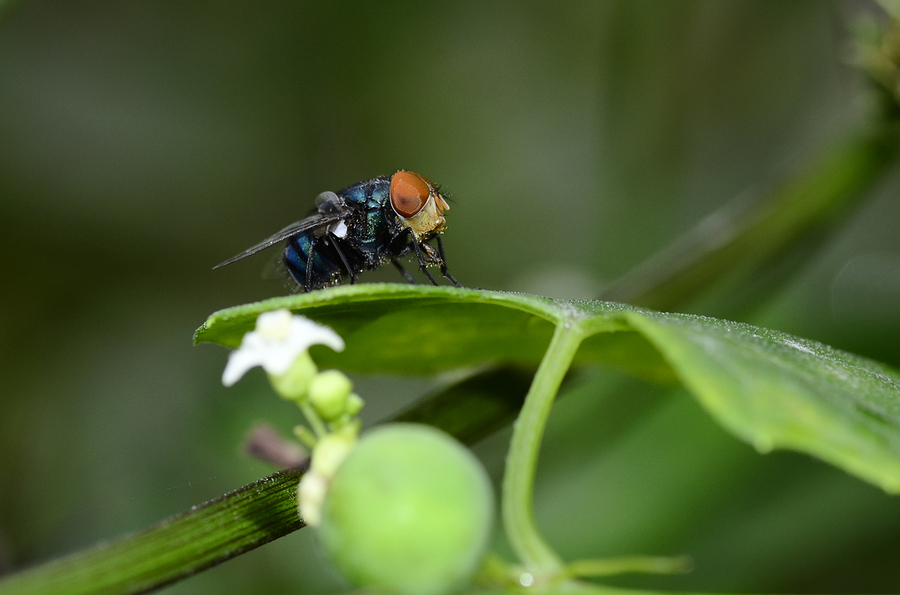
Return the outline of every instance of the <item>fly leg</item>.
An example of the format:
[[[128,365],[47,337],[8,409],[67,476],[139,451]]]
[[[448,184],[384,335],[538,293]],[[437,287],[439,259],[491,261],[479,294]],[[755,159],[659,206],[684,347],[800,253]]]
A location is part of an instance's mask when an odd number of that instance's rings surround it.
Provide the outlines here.
[[[427,270],[427,263],[426,261],[419,243],[414,237],[412,240],[412,244],[415,250],[419,264],[419,269],[423,272],[433,285],[437,286],[438,284],[433,277]]]
[[[416,283],[414,279],[404,268],[400,262],[396,259],[392,259],[391,262],[398,270],[408,283],[412,284]]]
[[[331,244],[339,256],[345,268],[349,275],[351,280],[351,284],[355,284],[357,279],[356,275],[353,270],[348,260],[342,250],[341,250],[336,237],[333,233],[329,233],[329,237],[331,238]]]
[[[437,239],[438,250],[440,258],[440,270],[442,275],[457,287],[462,288],[464,287],[448,272],[443,244],[439,234],[436,239]]]

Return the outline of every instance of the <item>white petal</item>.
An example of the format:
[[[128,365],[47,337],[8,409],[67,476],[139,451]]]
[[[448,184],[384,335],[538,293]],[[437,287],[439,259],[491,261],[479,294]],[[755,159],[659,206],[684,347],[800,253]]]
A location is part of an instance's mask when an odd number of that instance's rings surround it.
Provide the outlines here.
[[[279,376],[287,372],[300,354],[307,350],[303,348],[295,349],[285,341],[276,345],[272,345],[268,346],[268,350],[260,364],[267,372],[275,376]]]
[[[303,345],[302,350],[306,350],[311,346],[317,344],[325,345],[336,351],[343,351],[345,345],[343,339],[334,331],[329,327],[319,324],[301,316],[294,316],[291,323],[291,330],[288,341],[292,342],[292,347],[294,347],[293,342],[297,341],[296,346]]]
[[[344,342],[333,330],[303,317],[291,315],[290,310],[283,309],[263,313],[257,318],[256,330],[245,334],[239,348],[231,353],[222,378],[223,384],[230,386],[236,382],[252,367],[261,366],[269,373],[276,376],[286,373],[300,354],[308,350],[311,345],[323,344],[337,351],[344,350]]]
[[[222,381],[225,386],[232,386],[250,369],[262,363],[261,354],[257,351],[244,349],[242,343],[242,347],[230,353],[228,361],[223,372]]]

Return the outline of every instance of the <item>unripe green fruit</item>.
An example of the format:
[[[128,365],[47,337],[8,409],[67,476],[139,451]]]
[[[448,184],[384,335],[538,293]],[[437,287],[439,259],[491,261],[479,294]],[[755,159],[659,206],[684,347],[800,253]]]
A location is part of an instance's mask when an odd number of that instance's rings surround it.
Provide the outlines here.
[[[413,424],[393,424],[374,430],[363,437],[335,475],[324,501],[320,531],[321,542],[337,568],[353,583],[404,595],[439,595],[463,586],[482,560],[493,523],[494,502],[491,484],[481,464],[468,450],[449,436],[431,427]]]

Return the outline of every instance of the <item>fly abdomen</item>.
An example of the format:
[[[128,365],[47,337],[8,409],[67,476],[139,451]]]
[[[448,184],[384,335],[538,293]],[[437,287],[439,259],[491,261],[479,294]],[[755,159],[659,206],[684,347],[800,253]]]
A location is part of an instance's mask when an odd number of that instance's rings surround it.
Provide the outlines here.
[[[302,233],[289,240],[284,252],[284,261],[291,276],[306,291],[310,291],[338,283],[346,272],[339,256],[331,246],[327,245],[323,238],[316,238],[312,233]],[[309,257],[311,249],[313,253],[311,263]],[[307,272],[308,264],[311,265],[309,273]]]

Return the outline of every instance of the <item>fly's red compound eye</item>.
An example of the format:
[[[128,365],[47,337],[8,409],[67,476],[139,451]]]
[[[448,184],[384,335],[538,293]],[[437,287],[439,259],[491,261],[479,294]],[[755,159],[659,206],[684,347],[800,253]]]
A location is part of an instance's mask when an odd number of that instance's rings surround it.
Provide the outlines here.
[[[392,205],[397,214],[404,218],[410,218],[418,214],[426,204],[433,190],[431,184],[422,176],[413,172],[402,170],[392,175],[390,193]]]

